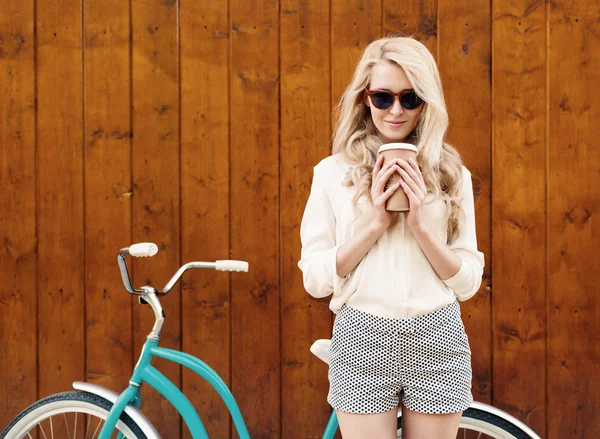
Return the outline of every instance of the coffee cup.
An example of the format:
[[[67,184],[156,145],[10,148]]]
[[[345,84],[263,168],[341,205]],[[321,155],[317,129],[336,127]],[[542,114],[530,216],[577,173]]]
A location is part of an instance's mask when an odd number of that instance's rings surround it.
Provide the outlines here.
[[[408,162],[409,158],[411,158],[416,161],[417,153],[417,147],[408,143],[389,143],[382,145],[379,149],[378,154],[384,157],[382,166],[391,160],[399,158]],[[388,199],[386,203],[386,210],[390,212],[403,212],[409,210],[409,200],[402,187],[400,186]],[[394,172],[385,185],[385,191],[391,186],[398,183],[401,178],[400,174],[398,172]]]

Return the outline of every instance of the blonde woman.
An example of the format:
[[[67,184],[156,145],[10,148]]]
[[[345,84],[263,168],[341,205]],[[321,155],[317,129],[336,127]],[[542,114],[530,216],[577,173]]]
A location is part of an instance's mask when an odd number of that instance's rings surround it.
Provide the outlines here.
[[[438,69],[432,56],[424,45],[411,38],[385,38],[373,42],[367,47],[339,104],[339,118],[333,138],[333,154],[315,166],[311,191],[301,224],[302,253],[300,262],[305,288],[313,296],[319,298],[331,295],[330,308],[336,315],[329,357],[329,402],[336,411],[344,439],[396,438],[396,406],[403,405],[403,439],[455,438],[461,414],[471,403],[471,355],[458,304],[474,295],[480,287],[485,259],[477,247],[471,174],[463,165],[457,151],[444,141],[448,120]],[[418,149],[417,162],[400,160],[383,163],[377,154],[380,145],[391,142],[413,143]],[[411,207],[407,213],[393,214],[385,211],[386,200],[397,190],[405,191]],[[400,182],[385,190],[385,183],[395,172],[401,176]]]

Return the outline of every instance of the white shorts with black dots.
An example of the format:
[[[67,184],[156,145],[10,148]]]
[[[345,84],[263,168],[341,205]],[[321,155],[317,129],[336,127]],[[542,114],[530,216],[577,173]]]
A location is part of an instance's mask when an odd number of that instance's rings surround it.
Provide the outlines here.
[[[335,320],[329,358],[329,387],[328,402],[334,409],[350,413],[369,414],[385,412],[398,406],[400,397],[404,406],[413,411],[431,414],[455,413],[467,409],[473,401],[471,390],[472,373],[470,348],[461,318],[459,302],[454,302],[424,316],[405,318],[383,318],[346,306],[342,307]]]

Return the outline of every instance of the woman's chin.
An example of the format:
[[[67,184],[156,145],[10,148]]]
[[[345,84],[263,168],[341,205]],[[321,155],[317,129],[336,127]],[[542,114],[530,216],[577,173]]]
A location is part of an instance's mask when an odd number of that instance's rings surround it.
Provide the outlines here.
[[[387,143],[400,143],[404,142],[407,136],[403,134],[399,133],[394,133],[384,132],[382,138],[383,141]]]

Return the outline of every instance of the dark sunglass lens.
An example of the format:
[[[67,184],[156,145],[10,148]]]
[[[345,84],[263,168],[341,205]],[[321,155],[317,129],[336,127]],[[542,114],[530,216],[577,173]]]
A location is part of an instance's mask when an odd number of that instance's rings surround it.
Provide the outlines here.
[[[379,92],[372,95],[372,99],[373,105],[379,109],[386,109],[390,107],[392,105],[394,97],[391,95],[387,93],[381,92]]]
[[[417,92],[409,92],[411,93],[404,94],[401,98],[401,104],[404,108],[409,110],[416,109],[422,102],[421,98],[415,93]]]

